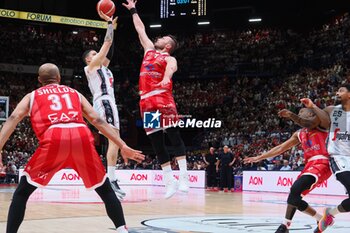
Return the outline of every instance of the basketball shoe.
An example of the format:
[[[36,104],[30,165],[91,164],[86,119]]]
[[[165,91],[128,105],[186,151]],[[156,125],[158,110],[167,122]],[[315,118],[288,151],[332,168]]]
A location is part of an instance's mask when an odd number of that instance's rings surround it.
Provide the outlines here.
[[[334,223],[334,216],[333,216],[328,212],[332,209],[330,208],[326,208],[324,211],[324,213],[322,219],[319,221],[318,228],[320,231],[321,232],[325,231],[328,227],[333,225]]]
[[[116,181],[112,181],[111,184],[113,190],[116,194],[119,200],[123,200],[126,195],[126,193],[122,190],[118,184],[118,180],[114,180]]]
[[[179,185],[179,183],[172,175],[168,175],[170,176],[165,177],[165,181],[166,181],[165,185],[166,189],[165,199],[167,199],[171,197],[175,194],[178,189]]]
[[[187,193],[189,190],[189,186],[188,173],[186,172],[187,173],[180,174],[179,179],[179,189],[182,193],[183,192]]]
[[[281,224],[275,232],[276,233],[289,233],[289,230],[288,230],[286,225],[282,224]]]

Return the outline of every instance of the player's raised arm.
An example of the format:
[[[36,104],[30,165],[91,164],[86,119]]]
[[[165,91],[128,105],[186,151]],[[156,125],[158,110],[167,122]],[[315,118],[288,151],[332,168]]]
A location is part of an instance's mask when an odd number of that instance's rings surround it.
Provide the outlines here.
[[[94,56],[88,66],[88,70],[92,70],[94,67],[101,66],[102,63],[104,66],[108,66],[110,61],[111,60],[107,58],[107,53],[108,55],[111,48],[111,54],[113,52],[113,48],[110,47],[112,47],[114,36],[114,30],[113,26],[116,24],[117,18],[113,19],[110,17],[104,14],[103,12],[99,11],[99,15],[102,19],[106,20],[108,24],[106,34],[104,40],[104,42],[101,48],[98,53]]]
[[[315,128],[320,125],[320,120],[317,116],[317,115],[311,119],[307,119],[303,118],[292,112],[286,109],[284,109],[280,111],[279,110],[278,115],[281,117],[291,120],[300,126],[305,127],[310,129]]]
[[[127,4],[123,3],[123,7],[124,5],[130,12],[132,14],[133,20],[134,25],[139,37],[141,45],[142,45],[145,51],[149,49],[154,49],[154,45],[153,43],[148,37],[146,33],[145,27],[138,14],[135,6],[137,2],[136,0],[126,0],[127,2]]]
[[[259,156],[251,157],[244,159],[244,163],[253,163],[258,162],[265,159],[269,158],[274,157],[281,154],[295,146],[299,144],[300,143],[297,132],[295,132],[288,140],[281,144],[273,148],[267,152],[260,155]]]

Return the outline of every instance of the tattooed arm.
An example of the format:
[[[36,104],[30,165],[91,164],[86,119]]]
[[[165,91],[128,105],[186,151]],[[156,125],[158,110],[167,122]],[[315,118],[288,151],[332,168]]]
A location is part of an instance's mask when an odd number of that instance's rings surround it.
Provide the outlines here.
[[[104,66],[108,66],[109,62],[109,59],[107,64],[106,62],[106,57],[111,47],[113,41],[114,35],[114,30],[113,25],[117,23],[116,22],[117,18],[113,19],[109,17],[101,12],[99,12],[101,18],[107,20],[108,24],[105,37],[104,42],[101,48],[97,54],[93,57],[89,65],[88,64],[88,69],[91,70],[96,67],[100,67],[102,63]]]
[[[317,116],[311,119],[306,119],[302,118],[296,114],[286,109],[284,109],[279,112],[278,113],[279,116],[291,120],[300,126],[308,128],[313,128],[317,127],[320,123],[320,119]]]

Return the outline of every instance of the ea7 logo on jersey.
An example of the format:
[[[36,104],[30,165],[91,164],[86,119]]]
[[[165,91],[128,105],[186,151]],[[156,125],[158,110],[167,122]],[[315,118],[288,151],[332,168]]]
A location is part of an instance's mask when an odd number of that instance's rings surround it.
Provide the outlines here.
[[[76,111],[70,111],[66,114],[67,113],[57,113],[49,114],[48,117],[52,124],[56,123],[60,123],[60,122],[64,123],[68,122],[72,122],[77,120],[78,112]]]

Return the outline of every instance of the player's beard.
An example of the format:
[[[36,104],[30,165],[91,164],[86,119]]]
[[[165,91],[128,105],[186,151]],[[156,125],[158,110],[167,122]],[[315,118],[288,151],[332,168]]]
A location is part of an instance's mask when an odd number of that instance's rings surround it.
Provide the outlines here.
[[[154,45],[156,50],[163,50],[163,47],[159,46],[156,42]]]
[[[340,105],[341,103],[341,98],[340,97],[336,97],[334,101],[334,105]]]

